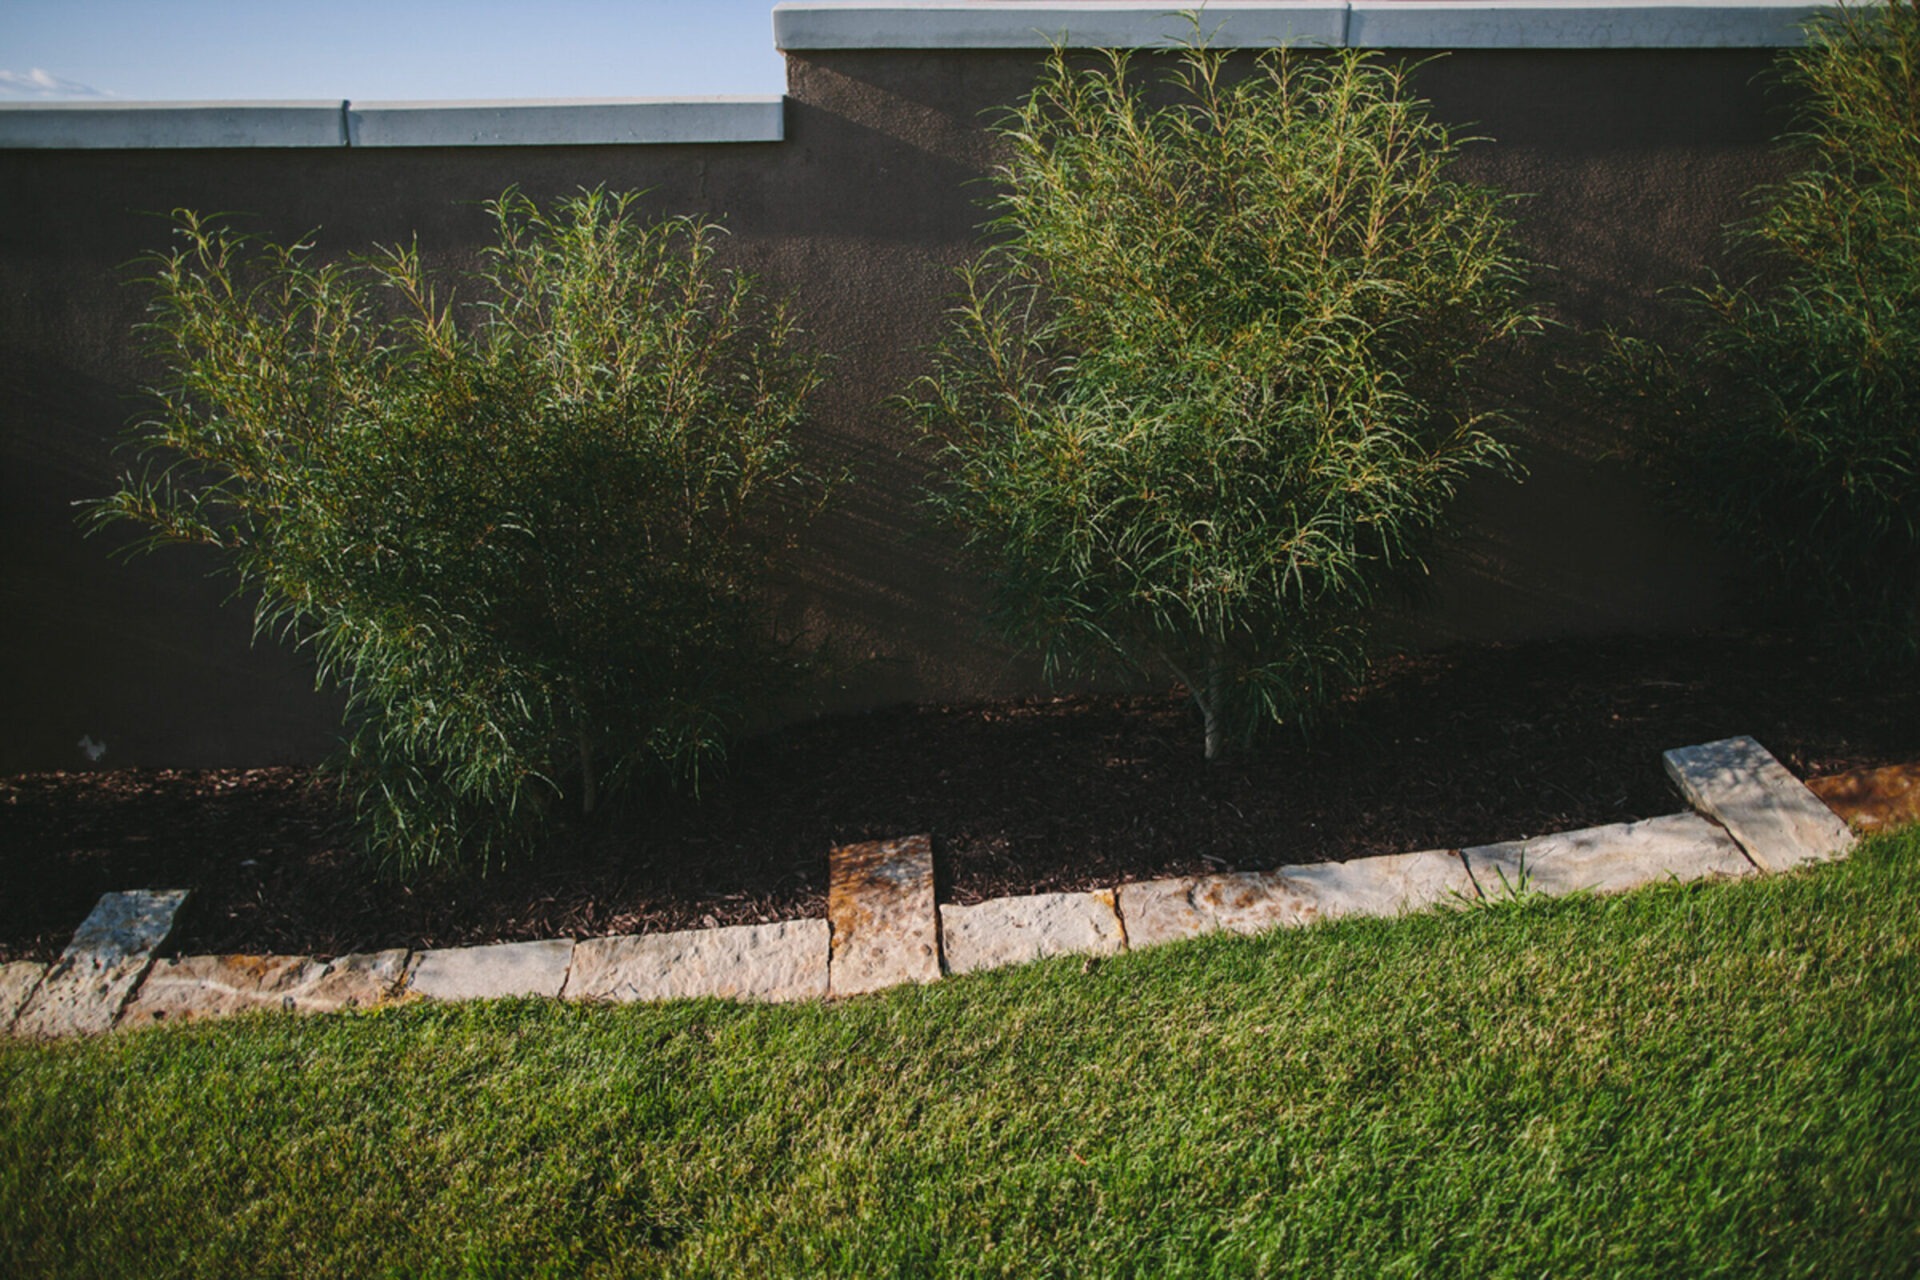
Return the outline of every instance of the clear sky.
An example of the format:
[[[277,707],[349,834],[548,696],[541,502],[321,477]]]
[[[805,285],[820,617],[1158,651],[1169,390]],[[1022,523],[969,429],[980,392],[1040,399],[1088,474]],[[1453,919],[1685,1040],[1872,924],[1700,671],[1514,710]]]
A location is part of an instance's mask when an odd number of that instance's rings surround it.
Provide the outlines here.
[[[782,92],[784,65],[772,42],[770,0],[165,0],[0,0],[0,100],[337,99],[358,100],[668,96]]]

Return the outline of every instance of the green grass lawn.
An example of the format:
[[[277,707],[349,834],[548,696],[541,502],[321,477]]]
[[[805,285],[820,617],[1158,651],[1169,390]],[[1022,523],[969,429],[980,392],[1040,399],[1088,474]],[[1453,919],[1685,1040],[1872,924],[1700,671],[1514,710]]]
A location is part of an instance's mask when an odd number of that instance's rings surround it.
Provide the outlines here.
[[[1458,1275],[1857,1276],[1920,1273],[1920,833],[1865,844],[1849,862],[1767,882],[1663,887],[1618,898],[1539,901],[1396,921],[1358,921],[1252,939],[1219,937],[1099,963],[1048,963],[826,1006],[592,1008],[519,1001],[304,1019],[281,1015],[133,1033],[87,1043],[0,1047],[0,1274],[191,1276],[702,1274]]]

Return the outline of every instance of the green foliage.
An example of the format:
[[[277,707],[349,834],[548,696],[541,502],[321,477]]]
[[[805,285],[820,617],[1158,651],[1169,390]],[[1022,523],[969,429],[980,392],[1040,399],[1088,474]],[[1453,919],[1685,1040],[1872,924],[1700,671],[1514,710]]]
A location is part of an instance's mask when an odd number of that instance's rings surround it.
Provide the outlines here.
[[[1407,91],[1405,72],[1358,53],[1268,54],[1236,81],[1218,51],[1190,46],[1167,75],[1160,106],[1137,88],[1126,51],[1082,70],[1056,50],[1032,95],[998,128],[1006,147],[993,244],[966,272],[954,326],[914,399],[922,425],[941,443],[945,477],[934,499],[993,576],[1004,631],[1044,652],[1049,673],[1110,665],[1174,672],[1191,690],[1206,720],[1208,753],[1267,722],[1304,721],[1364,664],[1368,607],[1389,575],[1413,567],[1463,474],[1503,463],[1499,416],[1479,407],[1474,372],[1491,347],[1530,325],[1504,197],[1445,175],[1457,143]]]
[[[1800,130],[1786,141],[1806,164],[1791,180],[1759,193],[1763,211],[1734,231],[1734,247],[1751,256],[1758,276],[1743,283],[1714,282],[1681,295],[1693,323],[1683,339],[1666,345],[1617,337],[1607,381],[1634,399],[1646,455],[1668,476],[1681,503],[1714,520],[1736,546],[1756,552],[1789,598],[1832,608],[1847,620],[1864,652],[1884,658],[1920,655],[1920,0],[1893,0],[1885,5],[1845,10],[1810,24],[1808,46],[1782,55],[1788,80],[1804,94]]]
[[[92,508],[96,522],[131,520],[150,531],[145,543],[190,542],[220,549],[242,590],[258,593],[257,623],[314,648],[322,674],[347,692],[349,735],[339,763],[373,854],[401,871],[524,852],[551,808],[565,798],[585,808],[645,769],[686,777],[718,752],[753,703],[783,686],[795,669],[773,645],[755,591],[767,555],[817,494],[790,438],[819,375],[786,314],[714,262],[716,227],[688,218],[642,223],[630,195],[587,192],[544,210],[513,191],[488,206],[499,233],[457,308],[410,247],[339,265],[317,264],[308,245],[262,245],[183,213],[177,250],[153,259],[150,338],[170,377],[134,438],[159,460]]]

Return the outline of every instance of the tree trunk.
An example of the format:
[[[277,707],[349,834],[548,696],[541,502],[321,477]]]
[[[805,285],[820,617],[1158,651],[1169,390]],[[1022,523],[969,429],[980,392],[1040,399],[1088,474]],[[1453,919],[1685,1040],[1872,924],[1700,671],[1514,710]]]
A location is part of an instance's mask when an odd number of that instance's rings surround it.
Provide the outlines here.
[[[581,796],[583,817],[592,814],[597,802],[597,782],[595,774],[593,746],[590,737],[582,731],[578,742],[582,777],[582,785]]]
[[[1205,758],[1210,761],[1218,758],[1222,750],[1221,702],[1225,677],[1223,648],[1217,641],[1209,645],[1206,678],[1206,695],[1201,701],[1204,725]]]

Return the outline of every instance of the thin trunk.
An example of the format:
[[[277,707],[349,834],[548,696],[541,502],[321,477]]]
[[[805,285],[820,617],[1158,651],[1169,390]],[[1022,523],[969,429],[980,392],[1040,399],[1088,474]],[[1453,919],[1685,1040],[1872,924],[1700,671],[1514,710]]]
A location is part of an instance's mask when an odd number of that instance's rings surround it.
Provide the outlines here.
[[[578,741],[582,779],[582,816],[593,814],[597,801],[597,783],[595,774],[593,746],[589,735],[583,731],[580,735]]]
[[[1221,704],[1224,684],[1224,657],[1222,647],[1217,641],[1209,644],[1206,681],[1206,696],[1201,702],[1204,724],[1205,746],[1205,758],[1210,761],[1218,758],[1222,750]]]

